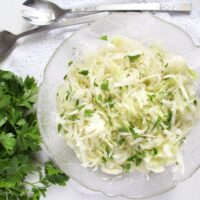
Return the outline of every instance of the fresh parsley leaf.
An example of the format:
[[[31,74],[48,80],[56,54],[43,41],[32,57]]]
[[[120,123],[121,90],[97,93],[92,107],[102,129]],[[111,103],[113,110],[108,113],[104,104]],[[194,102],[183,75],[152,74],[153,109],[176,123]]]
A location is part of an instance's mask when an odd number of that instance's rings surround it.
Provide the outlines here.
[[[101,89],[105,91],[108,91],[109,89],[109,80],[104,80],[101,85]]]
[[[50,183],[57,184],[62,186],[66,185],[66,181],[68,181],[69,177],[66,175],[58,168],[50,161],[49,161],[45,163],[45,173],[46,177],[45,177]]]
[[[2,127],[7,121],[8,120],[6,116],[5,116],[1,118],[0,116],[0,127]]]
[[[63,185],[69,178],[61,172],[56,166],[51,167],[49,162],[47,172],[43,174],[40,166],[36,165],[32,155],[39,150],[40,150],[41,138],[38,128],[34,106],[37,96],[38,87],[34,79],[30,77],[23,79],[8,71],[4,71],[0,70],[0,199],[5,200],[9,199],[10,200],[39,200],[40,197],[45,195],[47,188],[52,184],[56,184]],[[26,176],[31,173],[36,173],[40,175],[40,179],[38,183],[32,183],[26,182]],[[50,172],[52,168],[56,171],[53,176]]]
[[[79,74],[86,76],[90,73],[89,72],[88,70],[82,70],[78,72],[80,73]]]
[[[10,102],[10,100],[11,100],[9,95],[4,95],[0,100],[0,110],[3,109],[7,108],[9,106]]]
[[[8,151],[9,151],[13,150],[16,144],[16,139],[15,139],[13,134],[11,133],[6,133],[2,132],[4,133],[0,133],[0,144]]]
[[[99,38],[100,39],[106,41],[108,40],[108,36],[106,35],[104,35]]]
[[[12,73],[8,71],[0,70],[1,83],[3,80],[4,82],[7,81],[11,80],[14,79],[12,80],[16,79],[15,75]]]
[[[22,119],[20,119],[20,120],[16,122],[16,126],[17,125],[21,127],[25,126],[26,124],[26,120]]]

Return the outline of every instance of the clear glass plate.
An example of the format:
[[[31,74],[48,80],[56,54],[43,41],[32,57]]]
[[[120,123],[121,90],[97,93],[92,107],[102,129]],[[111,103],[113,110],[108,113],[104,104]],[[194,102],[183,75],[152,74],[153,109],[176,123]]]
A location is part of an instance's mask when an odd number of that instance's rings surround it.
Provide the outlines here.
[[[77,59],[79,56],[83,56],[89,52],[99,48],[104,45],[104,41],[98,39],[103,35],[113,36],[120,35],[143,41],[146,45],[153,43],[160,43],[170,51],[190,59],[191,63],[199,56],[192,58],[193,54],[189,52],[196,50],[189,36],[184,32],[178,28],[168,23],[163,21],[148,13],[130,13],[128,14],[112,14],[75,32],[71,37],[64,41],[52,57],[47,65],[44,76],[44,81],[40,88],[38,100],[37,111],[40,130],[42,135],[46,150],[49,155],[64,172],[82,185],[92,190],[99,191],[111,196],[121,195],[130,198],[144,198],[157,195],[167,191],[175,187],[178,182],[189,177],[199,167],[200,161],[199,153],[200,149],[200,122],[195,126],[188,137],[183,148],[183,154],[185,169],[184,175],[173,172],[172,167],[168,167],[163,173],[156,174],[154,173],[150,174],[148,180],[145,175],[138,173],[131,173],[118,176],[112,176],[101,172],[100,170],[94,171],[88,168],[83,168],[72,150],[67,146],[65,141],[57,134],[56,118],[57,114],[56,109],[56,93],[58,85],[63,84],[63,78],[67,71],[67,63],[71,60]],[[195,65],[191,67],[198,69],[200,75],[197,62],[193,62]]]

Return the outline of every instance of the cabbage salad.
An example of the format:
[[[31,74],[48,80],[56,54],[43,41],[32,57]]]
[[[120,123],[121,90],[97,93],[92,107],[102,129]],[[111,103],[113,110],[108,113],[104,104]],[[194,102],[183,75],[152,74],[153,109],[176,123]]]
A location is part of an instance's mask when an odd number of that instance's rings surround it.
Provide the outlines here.
[[[64,83],[58,88],[57,97],[57,108],[59,113],[58,126],[58,132],[66,139],[66,143],[72,148],[84,167],[91,167],[95,170],[100,167],[103,172],[110,174],[119,174],[123,172],[139,171],[144,173],[153,172],[159,173],[164,171],[166,166],[171,165],[182,165],[182,158],[180,148],[184,141],[189,131],[196,121],[199,110],[199,99],[196,94],[195,80],[197,79],[197,73],[189,68],[185,60],[181,56],[174,55],[160,47],[156,46],[146,46],[137,41],[123,37],[115,37],[101,36],[102,46],[98,51],[90,53],[86,56],[73,62],[68,62],[69,68],[67,73],[64,77]]]

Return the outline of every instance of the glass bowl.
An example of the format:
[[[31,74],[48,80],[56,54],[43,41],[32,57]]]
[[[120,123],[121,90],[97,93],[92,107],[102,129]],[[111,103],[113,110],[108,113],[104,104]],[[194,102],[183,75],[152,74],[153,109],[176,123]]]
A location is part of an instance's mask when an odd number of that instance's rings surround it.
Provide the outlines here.
[[[52,160],[67,174],[73,179],[85,187],[95,191],[100,191],[111,196],[121,195],[128,198],[144,198],[154,196],[170,190],[176,186],[178,182],[191,176],[194,171],[198,169],[200,162],[200,158],[199,154],[200,150],[200,123],[197,123],[187,138],[182,150],[185,169],[185,173],[183,174],[173,171],[173,166],[169,167],[162,173],[152,173],[147,176],[140,173],[129,173],[116,176],[105,174],[99,170],[93,171],[89,168],[83,168],[72,149],[67,146],[65,140],[58,136],[57,131],[56,119],[57,115],[56,106],[56,91],[58,86],[63,83],[63,78],[67,71],[69,61],[74,60],[90,52],[103,46],[105,41],[98,39],[103,35],[113,36],[120,35],[142,41],[145,44],[158,43],[162,44],[165,48],[174,53],[181,55],[187,59],[189,63],[200,73],[198,66],[199,49],[195,48],[189,36],[184,32],[178,28],[168,23],[163,21],[151,14],[147,13],[125,13],[123,14],[112,14],[84,27],[76,32],[69,38],[64,41],[56,51],[47,65],[44,76],[44,80],[40,88],[37,106],[37,114],[39,123],[39,127],[41,132],[45,148]]]

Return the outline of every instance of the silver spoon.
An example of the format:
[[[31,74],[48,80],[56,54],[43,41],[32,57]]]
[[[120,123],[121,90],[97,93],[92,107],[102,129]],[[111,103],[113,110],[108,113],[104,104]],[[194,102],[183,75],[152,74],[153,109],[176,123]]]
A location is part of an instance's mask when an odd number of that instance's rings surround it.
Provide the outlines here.
[[[47,26],[43,27],[39,27],[22,33],[17,35],[11,33],[7,31],[4,31],[0,32],[0,56],[4,54],[10,50],[16,41],[18,39],[24,36],[30,35],[31,34],[36,33],[47,30],[56,29],[69,26],[75,25],[82,24],[94,21],[102,17],[104,17],[108,15],[107,11],[103,13],[100,13],[79,17],[69,19],[64,22],[57,23]]]
[[[80,13],[85,14],[89,12],[94,12],[115,11],[168,11],[172,11],[187,12],[191,11],[192,7],[191,4],[187,3],[138,3],[118,4],[102,5],[90,7],[73,8],[67,9],[63,9],[57,5],[51,2],[42,0],[28,0],[23,3],[23,5],[31,7],[36,9],[35,13],[30,14],[30,13],[25,10],[22,10],[22,13],[23,17],[31,23],[37,25],[47,25],[58,21],[62,18],[67,14],[76,14]]]
[[[73,14],[75,13],[68,13],[67,15],[63,15],[59,17],[56,18],[55,13],[50,9],[43,9],[43,7],[42,7],[39,9],[36,8],[34,4],[34,6],[30,8],[32,9],[24,9],[21,11],[22,15],[23,18],[31,24],[35,25],[44,26],[52,24],[56,22],[62,22],[66,20],[74,17],[78,17],[85,16],[91,14],[96,14],[93,12],[88,12],[87,14],[81,13]],[[38,6],[38,3],[35,4]],[[66,18],[63,17],[66,16]],[[62,20],[59,19],[63,18],[62,19]]]

